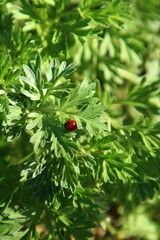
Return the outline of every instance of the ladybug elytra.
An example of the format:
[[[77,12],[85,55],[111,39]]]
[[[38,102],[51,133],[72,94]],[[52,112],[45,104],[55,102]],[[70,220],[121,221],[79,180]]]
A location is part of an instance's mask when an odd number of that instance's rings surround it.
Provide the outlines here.
[[[76,121],[72,120],[68,120],[65,124],[64,126],[66,129],[66,130],[70,131],[74,131],[78,129]]]

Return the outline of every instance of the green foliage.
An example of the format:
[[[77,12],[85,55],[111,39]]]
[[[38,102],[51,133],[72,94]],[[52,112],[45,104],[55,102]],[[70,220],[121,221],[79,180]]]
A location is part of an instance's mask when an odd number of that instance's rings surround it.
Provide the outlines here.
[[[159,160],[160,150],[160,124],[159,120],[160,108],[160,87],[158,61],[158,9],[156,0],[144,1],[102,0],[97,1],[91,0],[76,1],[68,0],[34,0],[22,0],[14,1],[6,0],[0,2],[0,132],[0,208],[1,212],[0,223],[0,239],[33,240],[74,240],[101,239],[98,226],[104,231],[104,239],[126,239],[138,237],[148,240],[158,240],[159,233],[158,220],[156,216],[159,203],[160,180],[159,176],[160,168]],[[75,132],[66,129],[65,124],[69,120],[76,121],[78,128]],[[138,222],[134,229],[133,222]]]
[[[44,55],[56,56],[61,53],[68,55],[67,49],[71,47],[75,43],[73,42],[84,43],[86,38],[95,37],[102,29],[107,27],[111,24],[119,28],[126,20],[128,17],[128,4],[120,0],[108,1],[99,1],[95,3],[95,1],[82,1],[77,2],[69,1],[36,1],[20,0],[18,4],[13,2],[5,1],[9,3],[5,7],[7,8],[8,12],[13,14],[13,18],[17,21],[25,20],[25,23],[22,29],[26,32],[33,30],[37,32],[37,36],[32,40],[36,42],[35,43],[40,45],[39,50]],[[30,35],[26,35],[29,39],[30,39]],[[20,49],[21,45],[25,43],[20,43]],[[23,41],[23,35],[21,40]]]

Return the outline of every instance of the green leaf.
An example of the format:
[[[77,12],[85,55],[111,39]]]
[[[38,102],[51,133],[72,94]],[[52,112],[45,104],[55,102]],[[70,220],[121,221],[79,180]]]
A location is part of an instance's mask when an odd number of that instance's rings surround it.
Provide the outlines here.
[[[106,126],[105,121],[106,123],[106,119],[103,116],[105,108],[105,106],[100,103],[97,103],[97,99],[93,99],[84,111],[82,110],[80,114],[80,118],[86,123],[86,128],[90,135],[96,135],[98,132],[105,131],[107,127]]]
[[[76,169],[76,167],[72,164],[67,161],[65,161],[65,165],[63,167],[62,174],[61,185],[63,188],[67,188],[71,190],[73,192],[75,191],[76,187],[78,184],[78,177]]]
[[[28,91],[22,88],[21,87],[21,92],[26,96],[30,98],[32,101],[36,101],[40,100],[40,94],[39,93],[35,93],[31,91]]]
[[[31,113],[27,115],[29,116],[27,117],[34,118],[35,116],[35,119],[30,121],[30,123],[26,125],[26,129],[30,130],[31,129],[35,128],[37,125],[38,128],[42,128],[42,121],[43,115],[36,113]]]
[[[40,130],[36,130],[38,131],[30,138],[30,142],[33,143],[34,143],[34,151],[37,152],[39,151],[40,144],[43,138],[44,134],[44,132]]]
[[[4,57],[3,62],[4,60],[3,65],[1,62],[1,66],[0,71],[1,69],[0,74],[0,79],[2,79],[7,72],[11,65],[11,59],[10,55],[8,55],[4,56],[2,52],[2,56]]]
[[[63,71],[65,70],[66,66],[66,62],[64,60],[60,65],[58,70],[58,74],[59,76],[62,72]]]
[[[102,175],[104,182],[106,182],[110,181],[110,176],[109,178],[107,167],[108,169],[108,167],[105,160],[104,160],[102,164]]]
[[[20,82],[17,80],[17,76],[18,77],[20,73],[20,69],[16,69],[13,73],[12,70],[10,74],[9,73],[5,84],[6,86],[14,84],[18,84]]]
[[[73,63],[69,64],[66,68],[66,63],[64,62],[62,62],[60,66],[60,69],[58,74],[56,78],[56,80],[61,78],[65,76],[67,76],[71,74],[75,71],[75,65],[77,64]]]
[[[30,67],[24,64],[23,67],[23,69],[27,77],[28,78],[29,78],[32,83],[35,83],[35,75],[31,69],[29,68]]]
[[[71,91],[65,102],[62,102],[63,105],[61,107],[62,111],[64,108],[65,112],[67,109],[77,105],[77,104],[79,105],[84,102],[84,103],[89,101],[88,100],[92,95],[93,97],[93,95],[95,91],[93,90],[95,86],[95,84],[93,83],[88,84],[87,80],[86,80],[82,82],[81,85],[78,86],[72,90]]]
[[[112,142],[118,139],[118,136],[114,134],[108,134],[108,135],[97,141],[93,146],[94,147],[102,147],[102,146],[107,144],[108,143]]]
[[[63,216],[59,216],[59,220],[63,222],[66,226],[71,226],[72,224],[72,223],[68,218],[67,220],[67,216],[66,218],[63,214]]]
[[[21,230],[22,223],[24,223],[26,219],[25,219],[23,215],[21,215],[18,211],[14,211],[14,209],[8,208],[4,212],[1,217],[0,232],[0,237],[3,237],[0,239],[15,239],[20,240],[21,238],[25,233],[26,232],[19,232],[20,228]]]
[[[35,81],[33,81],[29,78],[24,76],[20,76],[19,80],[22,82],[26,83],[28,85],[33,88],[37,91],[38,91],[38,89],[36,85],[35,86]]]

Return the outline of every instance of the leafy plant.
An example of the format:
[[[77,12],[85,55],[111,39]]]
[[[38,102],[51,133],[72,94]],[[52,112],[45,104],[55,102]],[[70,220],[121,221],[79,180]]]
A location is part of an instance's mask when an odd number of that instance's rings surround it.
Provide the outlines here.
[[[157,37],[158,29],[157,25],[158,13],[157,3],[153,0],[148,3],[144,1],[101,0],[97,1],[89,0],[78,1],[66,0],[40,0],[32,1],[26,0],[12,1],[0,1],[0,27],[1,31],[0,42],[0,147],[1,154],[0,165],[0,207],[1,211],[0,226],[0,239],[33,240],[56,240],[119,239],[130,239],[134,237],[158,240],[159,233],[158,220],[155,213],[159,206],[159,164],[160,128],[159,115],[160,99],[158,71],[158,44]],[[78,124],[74,131],[65,125],[72,122]],[[133,227],[133,221],[138,221],[138,226]],[[142,225],[146,222],[147,230]]]

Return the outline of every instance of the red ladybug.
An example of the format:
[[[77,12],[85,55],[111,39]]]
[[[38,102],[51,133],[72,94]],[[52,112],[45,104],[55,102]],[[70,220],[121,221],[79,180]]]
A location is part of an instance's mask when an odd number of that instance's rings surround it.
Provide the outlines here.
[[[67,129],[65,130],[72,131],[76,131],[78,129],[76,121],[72,120],[68,120],[65,124],[64,127]]]

